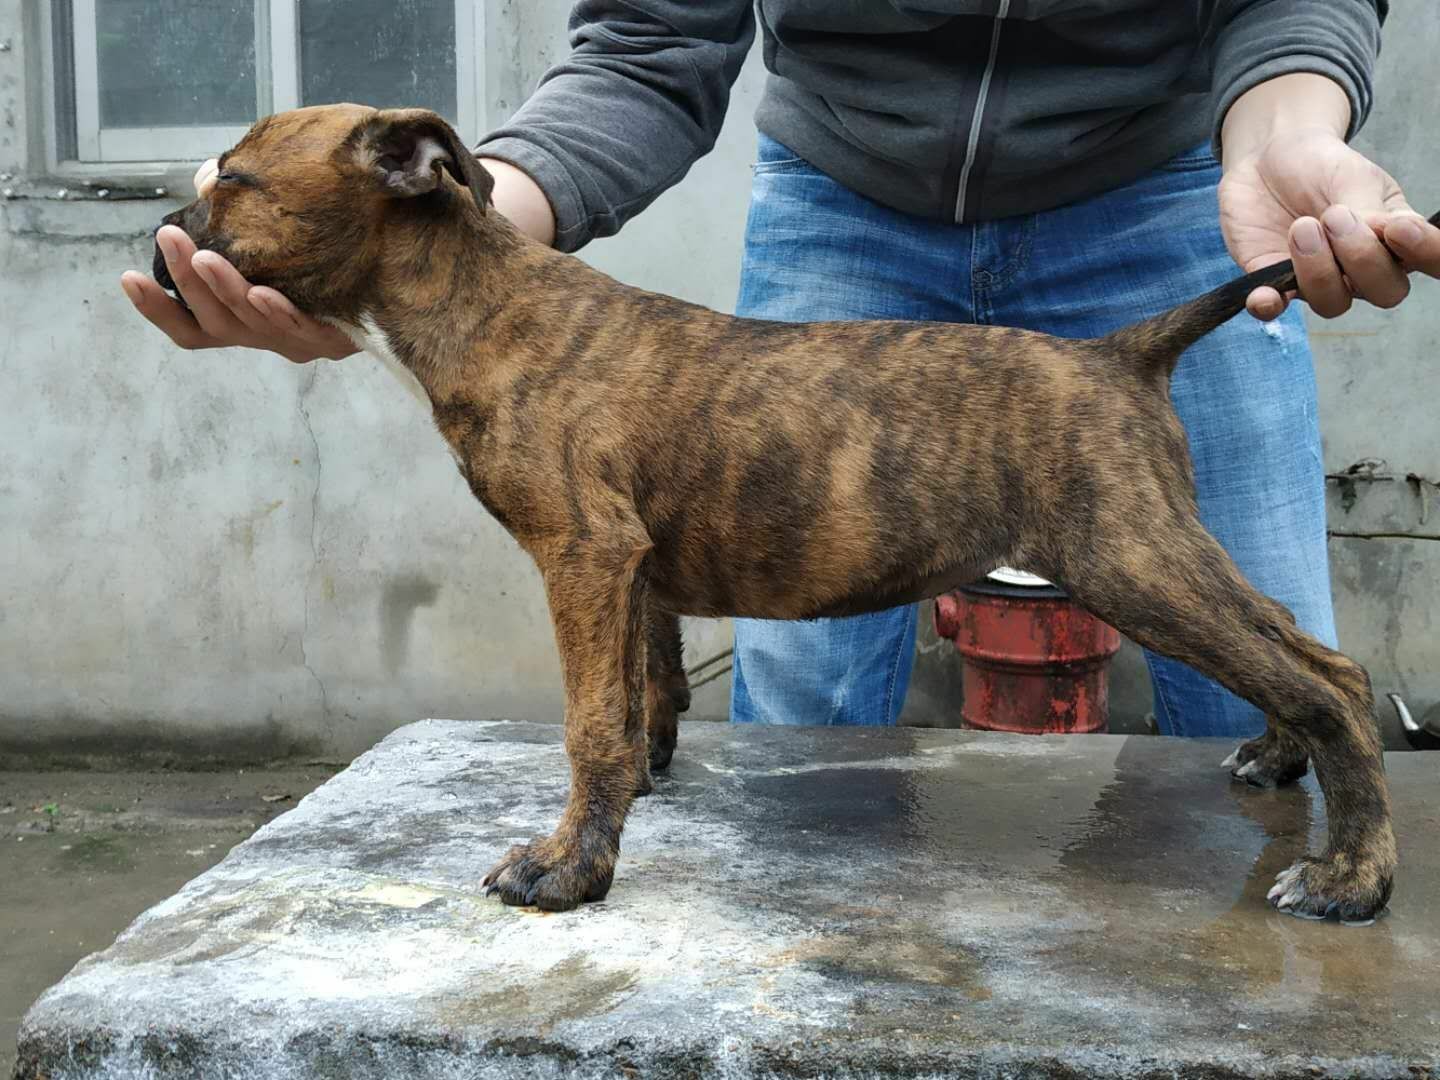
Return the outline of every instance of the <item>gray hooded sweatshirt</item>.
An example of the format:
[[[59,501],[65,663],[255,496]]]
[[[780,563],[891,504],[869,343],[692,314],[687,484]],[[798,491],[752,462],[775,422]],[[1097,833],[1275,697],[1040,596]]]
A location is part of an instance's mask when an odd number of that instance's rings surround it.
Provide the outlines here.
[[[569,19],[571,57],[546,73],[534,95],[476,151],[512,163],[535,177],[557,215],[557,247],[571,252],[595,237],[610,235],[672,185],[715,143],[736,78],[759,23],[768,78],[756,119],[759,129],[846,186],[886,206],[936,221],[973,222],[1053,208],[1126,183],[1179,152],[1217,136],[1227,109],[1243,92],[1268,79],[1291,72],[1315,72],[1335,80],[1350,99],[1352,136],[1371,109],[1373,65],[1389,0],[757,0],[610,0],[579,0]]]

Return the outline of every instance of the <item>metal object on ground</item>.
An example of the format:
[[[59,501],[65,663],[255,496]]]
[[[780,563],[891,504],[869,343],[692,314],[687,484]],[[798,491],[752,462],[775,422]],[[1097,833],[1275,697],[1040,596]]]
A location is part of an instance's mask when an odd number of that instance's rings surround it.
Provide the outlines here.
[[[1440,707],[1432,708],[1420,722],[1415,721],[1405,703],[1399,694],[1391,693],[1387,696],[1396,710],[1406,739],[1415,750],[1440,750]]]
[[[962,722],[968,728],[1038,734],[1104,732],[1108,727],[1108,664],[1121,645],[1118,632],[1068,599],[1065,593],[1052,585],[1014,585],[991,579],[936,598],[934,613],[936,632],[952,641],[964,659]]]

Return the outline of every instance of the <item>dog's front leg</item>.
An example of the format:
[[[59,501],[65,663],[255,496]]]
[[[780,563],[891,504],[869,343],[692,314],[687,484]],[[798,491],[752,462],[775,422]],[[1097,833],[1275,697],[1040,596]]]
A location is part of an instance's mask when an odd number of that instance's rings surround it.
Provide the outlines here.
[[[565,743],[571,766],[571,789],[559,826],[553,834],[510,849],[483,880],[486,893],[497,893],[505,903],[559,911],[604,898],[611,885],[624,820],[642,778],[645,740],[645,654],[644,587],[638,570],[648,548],[637,544],[599,548],[587,541],[541,563],[566,687]]]

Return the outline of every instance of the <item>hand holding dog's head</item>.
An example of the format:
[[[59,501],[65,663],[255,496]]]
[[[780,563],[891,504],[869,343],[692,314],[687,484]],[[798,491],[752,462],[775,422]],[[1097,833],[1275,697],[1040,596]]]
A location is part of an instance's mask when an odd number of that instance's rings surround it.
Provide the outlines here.
[[[364,278],[385,245],[415,238],[423,226],[462,227],[465,219],[488,210],[493,180],[443,117],[424,109],[378,110],[356,105],[332,105],[295,110],[262,119],[217,162],[213,175],[198,176],[199,198],[162,221],[183,228],[200,248],[223,254],[250,282],[275,287],[315,314],[340,314],[332,305]],[[157,246],[154,271],[157,282],[174,292],[174,285]]]

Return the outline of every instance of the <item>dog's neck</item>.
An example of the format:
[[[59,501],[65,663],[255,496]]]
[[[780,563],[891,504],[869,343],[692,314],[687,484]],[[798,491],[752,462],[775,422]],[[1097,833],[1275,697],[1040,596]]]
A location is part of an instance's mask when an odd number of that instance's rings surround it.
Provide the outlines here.
[[[522,289],[533,291],[542,266],[562,259],[549,249],[526,239],[494,209],[483,215],[466,206],[460,218],[436,215],[405,224],[402,242],[382,243],[368,285],[343,315],[324,318],[350,336],[356,346],[380,360],[421,403],[431,408],[484,381],[476,366],[505,367],[525,361],[491,340],[494,319],[511,306]]]

